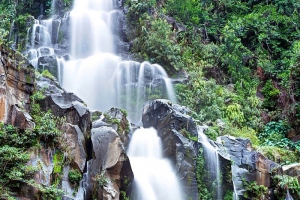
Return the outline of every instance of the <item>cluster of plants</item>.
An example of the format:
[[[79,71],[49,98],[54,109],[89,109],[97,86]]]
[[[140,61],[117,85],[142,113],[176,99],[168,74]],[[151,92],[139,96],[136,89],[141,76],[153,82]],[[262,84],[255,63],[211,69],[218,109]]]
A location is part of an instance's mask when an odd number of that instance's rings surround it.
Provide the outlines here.
[[[299,162],[300,152],[300,142],[294,142],[288,137],[290,131],[298,134],[300,118],[300,81],[299,77],[300,49],[299,35],[300,21],[300,1],[276,1],[248,0],[244,1],[182,0],[153,1],[143,0],[127,0],[126,4],[129,8],[127,16],[130,29],[129,38],[134,43],[130,52],[139,60],[145,60],[162,65],[170,75],[176,77],[182,74],[188,74],[188,82],[176,85],[176,94],[179,103],[189,107],[192,111],[192,116],[197,120],[208,125],[208,129],[205,133],[212,139],[222,135],[231,135],[250,139],[254,148],[270,159],[281,164],[287,164]],[[266,191],[263,187],[250,183],[245,185],[250,190],[245,193],[252,197],[255,192],[258,200]],[[199,191],[206,196],[205,186],[201,180],[206,175],[197,172]],[[174,18],[177,24],[183,25],[184,30],[177,30],[170,17]],[[189,137],[188,133],[184,131],[182,133]]]
[[[249,198],[255,200],[261,200],[268,196],[268,188],[262,185],[259,185],[255,182],[249,182],[245,180],[242,180],[243,186],[245,190],[244,194],[244,197]]]
[[[197,165],[196,171],[196,175],[198,191],[198,199],[208,200],[212,199],[212,194],[210,190],[209,185],[208,176],[209,172],[206,170],[205,165],[204,155],[203,148],[200,148],[198,154],[196,162],[196,167]]]
[[[286,175],[275,175],[273,179],[273,183],[272,183],[275,188],[274,192],[276,196],[279,199],[283,199],[287,196],[286,195],[288,191],[294,198],[295,199],[299,199],[300,197],[300,184],[297,178],[298,177],[293,177]]]
[[[300,141],[296,142],[294,142],[287,138],[287,134],[290,126],[283,121],[280,121],[276,122],[272,121],[265,125],[264,130],[260,133],[258,137],[260,142],[260,146],[257,149],[270,159],[273,160],[278,163],[283,164],[288,164],[298,162],[300,161],[299,157],[300,149]]]

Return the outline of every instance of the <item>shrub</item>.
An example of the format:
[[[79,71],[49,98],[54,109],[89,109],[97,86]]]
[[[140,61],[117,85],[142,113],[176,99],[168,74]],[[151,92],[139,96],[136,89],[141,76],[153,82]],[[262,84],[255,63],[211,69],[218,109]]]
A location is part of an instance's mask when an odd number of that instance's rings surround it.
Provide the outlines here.
[[[266,189],[268,188],[262,185],[259,185],[255,182],[247,182],[246,180],[242,180],[243,186],[245,190],[244,195],[244,197],[254,199],[252,200],[257,200],[264,199],[264,196],[267,195],[268,190]]]
[[[297,177],[293,177],[285,175],[277,175],[273,177],[273,186],[275,186],[275,190],[274,192],[277,198],[280,199],[284,199],[286,195],[287,191],[291,191],[290,192],[294,198],[295,199],[299,199],[300,197],[300,185],[298,180]]]
[[[82,176],[81,172],[77,169],[71,169],[68,174],[69,181],[73,184],[79,185],[80,180],[81,182]]]

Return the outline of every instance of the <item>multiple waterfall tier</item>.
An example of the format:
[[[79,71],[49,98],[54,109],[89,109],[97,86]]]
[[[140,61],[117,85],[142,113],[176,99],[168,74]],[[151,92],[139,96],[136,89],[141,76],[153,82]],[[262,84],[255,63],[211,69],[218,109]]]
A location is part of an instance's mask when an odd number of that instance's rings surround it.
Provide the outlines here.
[[[28,32],[28,45],[30,49],[28,52],[28,57],[32,64],[37,69],[42,70],[46,69],[56,76],[61,85],[67,90],[73,92],[85,101],[90,109],[105,111],[113,107],[118,107],[127,110],[129,117],[132,122],[138,123],[141,116],[142,108],[144,102],[150,99],[159,98],[167,98],[174,102],[176,101],[171,82],[163,68],[156,64],[151,64],[147,62],[141,63],[133,61],[125,61],[115,53],[117,48],[114,42],[113,30],[120,11],[112,9],[115,7],[112,0],[75,0],[72,11],[66,17],[70,27],[69,40],[70,45],[69,50],[69,56],[63,56],[57,47],[57,43],[61,40],[61,27],[62,20],[55,20],[55,17],[47,20],[36,20],[34,25]],[[49,67],[49,60],[53,67]],[[63,57],[68,58],[66,61]]]
[[[27,38],[28,58],[33,66],[40,71],[47,69],[55,76],[64,89],[73,92],[85,101],[90,109],[105,111],[113,107],[124,108],[128,113],[129,120],[138,124],[141,117],[143,104],[149,99],[160,98],[167,98],[174,102],[176,101],[171,81],[165,71],[160,65],[147,62],[140,63],[133,61],[127,61],[116,55],[116,47],[112,28],[120,11],[112,9],[115,7],[112,0],[75,0],[72,11],[62,19],[58,19],[54,16],[47,20],[35,20],[33,26],[29,29]],[[171,199],[178,200],[182,199],[177,178],[168,160],[162,158],[161,145],[154,129],[147,130],[141,129],[134,134],[129,150],[135,176],[136,186],[136,199],[147,199],[156,200]],[[59,45],[63,40],[63,36],[68,37],[70,46],[62,50]],[[63,187],[69,195],[73,192],[67,181],[63,181]],[[60,27],[67,23],[69,27],[69,35],[64,35]],[[76,199],[82,199],[84,189],[83,180]],[[148,152],[141,155],[136,153],[148,146]],[[54,10],[55,0],[52,0],[52,10]],[[143,169],[147,164],[148,170]],[[145,133],[148,139],[143,138]],[[67,57],[64,53],[68,53]]]

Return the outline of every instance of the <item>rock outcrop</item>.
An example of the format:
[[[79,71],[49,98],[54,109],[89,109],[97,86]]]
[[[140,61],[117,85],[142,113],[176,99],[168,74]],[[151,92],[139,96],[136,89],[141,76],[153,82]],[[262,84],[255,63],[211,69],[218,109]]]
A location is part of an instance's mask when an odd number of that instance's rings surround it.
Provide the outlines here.
[[[198,192],[197,188],[196,171],[197,165],[195,161],[197,157],[199,148],[203,147],[200,140],[198,143],[198,132],[195,120],[188,115],[188,109],[172,103],[167,100],[156,100],[146,103],[144,107],[142,121],[145,128],[150,127],[154,127],[157,131],[163,142],[164,155],[172,160],[177,169],[178,176],[181,180],[187,194],[193,199],[197,199]],[[233,182],[235,187],[235,192],[242,198],[244,190],[242,180],[243,179],[249,182],[255,181],[257,184],[271,187],[271,172],[280,167],[278,164],[268,159],[258,152],[254,151],[250,142],[248,139],[244,139],[225,136],[220,136],[216,142],[209,141],[219,152],[220,167],[222,180],[222,192],[221,196],[225,195],[226,191],[233,191]]]
[[[222,144],[221,151],[232,160],[232,173],[233,181],[235,186],[235,190],[238,196],[242,197],[244,190],[242,181],[243,179],[249,182],[255,181],[258,185],[263,185],[269,188],[271,185],[271,174],[273,170],[279,168],[280,165],[268,159],[258,152],[253,150],[252,145],[249,139],[245,139],[228,136],[222,136],[217,139]]]
[[[39,77],[37,81],[37,87],[41,90],[45,90],[44,94],[46,97],[40,101],[41,108],[46,111],[51,110],[54,115],[60,117],[65,117],[67,123],[78,126],[85,136],[88,134],[91,126],[90,112],[86,106],[85,106],[83,101],[78,97],[75,94],[67,92],[60,87],[58,83],[48,78],[43,77]]]
[[[282,166],[283,174],[290,176],[297,177],[300,184],[300,163],[295,163],[297,164],[294,164]]]

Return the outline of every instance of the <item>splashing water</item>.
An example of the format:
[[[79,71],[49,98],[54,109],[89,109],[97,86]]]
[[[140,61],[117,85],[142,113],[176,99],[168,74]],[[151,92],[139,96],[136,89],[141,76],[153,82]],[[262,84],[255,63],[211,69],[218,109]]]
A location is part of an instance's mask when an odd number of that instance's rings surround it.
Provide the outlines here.
[[[134,174],[134,178],[136,189],[137,190],[133,198],[137,200],[182,200],[183,196],[181,191],[179,182],[175,174],[175,172],[169,160],[163,158],[162,153],[162,147],[161,140],[158,136],[156,130],[153,128],[149,128],[145,129],[143,128],[135,131],[131,140],[128,152],[129,157]]]

